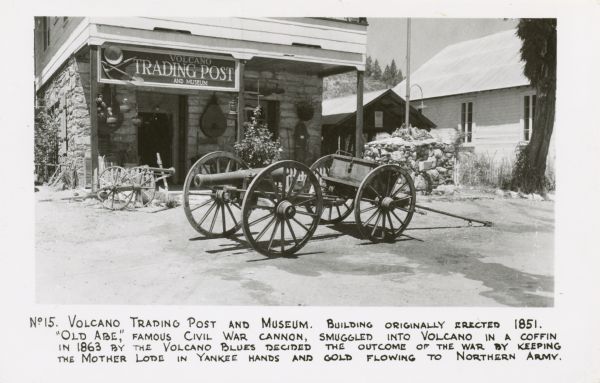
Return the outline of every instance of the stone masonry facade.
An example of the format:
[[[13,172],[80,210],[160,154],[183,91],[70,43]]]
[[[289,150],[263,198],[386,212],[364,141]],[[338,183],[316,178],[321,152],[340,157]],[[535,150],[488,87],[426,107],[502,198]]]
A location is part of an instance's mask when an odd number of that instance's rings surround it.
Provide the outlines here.
[[[89,153],[91,147],[90,140],[91,123],[90,122],[88,101],[89,89],[89,57],[83,56],[72,56],[56,74],[38,93],[39,99],[45,107],[54,110],[52,115],[60,130],[59,136],[66,139],[65,145],[61,145],[59,153],[62,162],[72,163],[76,168],[80,184],[84,178],[84,160],[86,153]]]
[[[312,163],[320,156],[321,140],[321,103],[323,84],[322,78],[315,75],[288,72],[258,71],[246,70],[245,75],[245,82],[254,84],[259,80],[261,88],[279,88],[285,91],[281,94],[272,94],[260,99],[279,102],[279,137],[283,151],[281,155],[281,159],[294,159],[294,129],[299,121],[296,111],[296,104],[303,100],[310,100],[315,109],[313,118],[305,123],[308,133],[308,154],[307,162]],[[235,126],[228,127],[224,134],[216,139],[210,139],[203,134],[199,127],[201,115],[214,92],[202,92],[188,97],[188,120],[187,157],[188,161],[200,155],[216,150],[233,151],[233,146],[235,142]],[[218,102],[224,114],[228,113],[230,102],[236,100],[238,93],[222,92],[216,92]],[[254,97],[246,94],[246,98]]]
[[[235,140],[235,125],[230,123],[222,136],[210,139],[204,135],[199,126],[200,119],[210,99],[215,95],[223,114],[227,116],[232,102],[237,101],[237,92],[188,91],[184,90],[178,93],[187,96],[187,115],[184,119],[187,124],[187,135],[184,147],[179,147],[178,107],[176,91],[164,92],[156,88],[149,89],[131,86],[98,84],[98,93],[103,94],[106,105],[121,104],[125,98],[131,109],[119,114],[119,124],[111,129],[103,120],[98,123],[99,153],[110,164],[121,165],[136,164],[139,158],[138,147],[138,127],[131,121],[137,115],[136,106],[140,112],[150,112],[155,104],[171,112],[174,126],[173,153],[185,150],[186,166],[190,166],[192,160],[202,154],[217,150],[233,151]],[[37,94],[47,107],[58,106],[55,118],[64,121],[62,128],[67,139],[66,158],[77,164],[79,180],[83,180],[85,162],[91,158],[91,129],[89,105],[90,74],[89,55],[72,56],[65,64]],[[279,105],[278,132],[283,151],[281,159],[294,159],[294,130],[299,121],[295,105],[300,101],[310,101],[315,109],[313,119],[304,122],[308,132],[308,153],[306,162],[311,163],[320,157],[321,139],[321,104],[323,80],[316,75],[285,71],[258,71],[246,70],[245,75],[246,84],[260,83],[261,88],[282,88],[284,93],[267,95],[260,100],[277,101]],[[172,164],[178,164],[175,157]],[[254,96],[246,95],[247,99]]]

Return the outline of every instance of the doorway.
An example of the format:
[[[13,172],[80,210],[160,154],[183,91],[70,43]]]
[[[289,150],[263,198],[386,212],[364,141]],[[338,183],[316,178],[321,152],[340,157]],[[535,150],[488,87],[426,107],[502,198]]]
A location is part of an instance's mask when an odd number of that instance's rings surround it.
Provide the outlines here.
[[[139,128],[138,135],[138,150],[141,165],[148,165],[152,167],[158,166],[156,153],[160,153],[163,167],[168,168],[172,166],[172,146],[173,128],[171,115],[166,113],[139,113],[142,122]]]

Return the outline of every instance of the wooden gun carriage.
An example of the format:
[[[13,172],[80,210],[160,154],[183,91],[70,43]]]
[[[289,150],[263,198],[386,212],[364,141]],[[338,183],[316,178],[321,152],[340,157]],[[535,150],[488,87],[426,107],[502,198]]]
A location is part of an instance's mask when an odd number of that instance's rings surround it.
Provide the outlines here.
[[[138,207],[144,207],[149,205],[155,197],[157,182],[163,181],[166,187],[166,179],[176,173],[173,167],[167,169],[160,167],[150,167],[145,165],[129,168],[125,168],[118,166],[111,166],[107,168],[100,174],[98,183],[99,188],[96,194],[104,207],[110,210],[122,210],[129,206]]]
[[[264,168],[250,169],[237,157],[227,152],[213,152],[202,157],[192,166],[185,180],[183,196],[184,211],[192,227],[207,237],[228,237],[242,228],[246,238],[254,249],[267,256],[281,256],[293,254],[303,247],[312,236],[320,222],[329,223],[341,222],[353,212],[357,227],[362,236],[374,242],[392,241],[400,235],[409,224],[415,209],[416,192],[411,176],[398,165],[380,165],[374,162],[342,155],[328,155],[318,160],[310,167],[294,161],[280,161]]]

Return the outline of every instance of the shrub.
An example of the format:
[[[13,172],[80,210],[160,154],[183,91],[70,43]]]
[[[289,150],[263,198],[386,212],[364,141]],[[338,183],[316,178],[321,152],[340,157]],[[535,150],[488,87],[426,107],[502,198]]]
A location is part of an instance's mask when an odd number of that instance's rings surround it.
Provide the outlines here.
[[[538,192],[542,191],[543,193],[555,190],[555,177],[553,164],[547,164],[545,174],[541,176],[536,168],[530,166],[530,161],[528,161],[528,153],[527,148],[525,148],[518,153],[516,162],[512,171],[511,189],[527,193]]]
[[[459,183],[464,185],[482,187],[488,187],[506,189],[510,189],[512,174],[512,162],[505,158],[500,161],[495,161],[495,157],[485,153],[480,154],[464,154],[459,157]]]
[[[262,122],[262,110],[260,106],[254,110],[253,116],[249,123],[244,124],[245,131],[243,140],[239,143],[234,144],[234,148],[236,155],[253,168],[264,167],[280,159],[280,154],[282,150],[280,142],[272,139],[272,133],[267,129],[267,125]]]
[[[57,120],[53,117],[47,109],[43,108],[36,112],[34,128],[34,160],[38,170],[38,176],[46,182],[56,168],[53,166],[44,166],[50,164],[58,164],[59,141],[58,132],[59,125]],[[51,174],[45,174],[47,170]]]

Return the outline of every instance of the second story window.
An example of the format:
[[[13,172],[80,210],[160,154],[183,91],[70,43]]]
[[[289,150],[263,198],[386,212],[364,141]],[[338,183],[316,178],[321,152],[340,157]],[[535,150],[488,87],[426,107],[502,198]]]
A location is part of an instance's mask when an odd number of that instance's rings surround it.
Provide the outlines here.
[[[43,17],[42,20],[42,24],[43,42],[43,46],[44,50],[47,49],[50,44],[50,27],[51,23],[49,21],[49,17]]]
[[[461,132],[463,135],[463,142],[468,143],[472,142],[472,137],[473,115],[473,102],[466,102],[461,104]]]
[[[528,96],[524,96],[524,116],[523,123],[524,121],[523,130],[523,140],[528,141],[530,140],[533,127],[535,112],[536,95],[530,95],[532,96],[526,95]]]

